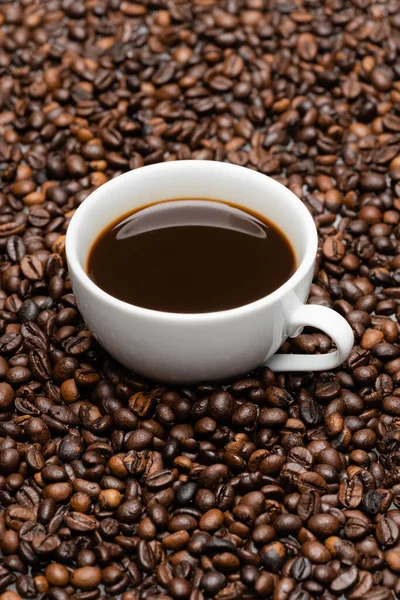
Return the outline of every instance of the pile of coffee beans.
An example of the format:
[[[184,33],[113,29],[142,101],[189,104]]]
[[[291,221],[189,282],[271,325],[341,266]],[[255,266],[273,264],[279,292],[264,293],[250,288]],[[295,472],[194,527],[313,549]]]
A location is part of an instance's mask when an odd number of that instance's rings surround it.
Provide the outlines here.
[[[400,359],[398,318],[400,314],[400,2],[390,0],[17,0],[0,4],[0,482],[0,599],[81,600],[245,600],[268,598],[275,600],[392,600],[400,595]],[[280,180],[304,200],[319,227],[320,249],[309,303],[332,307],[346,317],[354,330],[356,345],[344,366],[331,373],[275,374],[266,367],[237,381],[172,389],[144,381],[118,366],[96,343],[77,310],[65,263],[65,233],[74,211],[92,190],[124,171],[160,161],[187,159],[223,160],[252,168]],[[331,339],[311,329],[283,346],[282,352],[329,353]]]

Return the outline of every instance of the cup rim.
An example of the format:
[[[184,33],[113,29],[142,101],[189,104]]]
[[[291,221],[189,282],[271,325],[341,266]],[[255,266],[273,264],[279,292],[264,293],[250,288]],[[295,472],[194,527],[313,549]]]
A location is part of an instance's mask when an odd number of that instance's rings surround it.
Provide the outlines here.
[[[107,182],[92,192],[76,210],[72,217],[66,233],[66,256],[69,270],[87,290],[109,304],[112,308],[138,316],[167,321],[174,321],[178,319],[184,322],[192,322],[199,321],[204,322],[243,316],[255,310],[267,307],[279,300],[288,292],[296,286],[313,265],[316,256],[318,245],[318,234],[313,218],[303,202],[288,188],[268,176],[245,167],[216,161],[202,160],[181,160],[153,164],[126,172]],[[92,281],[81,264],[77,254],[77,246],[75,241],[79,234],[79,228],[82,221],[90,217],[90,213],[95,209],[99,196],[105,193],[109,196],[113,185],[122,183],[123,178],[131,178],[132,174],[143,169],[156,171],[164,169],[192,168],[206,168],[212,164],[215,167],[228,171],[240,170],[242,175],[267,179],[269,186],[275,187],[278,193],[285,194],[298,203],[298,207],[304,218],[304,235],[308,241],[303,258],[290,278],[278,288],[266,296],[250,303],[232,309],[203,313],[181,313],[160,311],[133,305],[114,297],[103,290]]]

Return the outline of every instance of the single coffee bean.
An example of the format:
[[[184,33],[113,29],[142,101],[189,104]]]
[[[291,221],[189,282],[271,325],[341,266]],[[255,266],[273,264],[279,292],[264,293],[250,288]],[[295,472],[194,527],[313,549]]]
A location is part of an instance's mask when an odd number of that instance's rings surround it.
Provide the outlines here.
[[[318,536],[324,537],[328,537],[338,532],[340,528],[340,522],[338,518],[328,513],[324,514],[320,513],[311,517],[308,521],[307,525],[311,532]]]
[[[0,382],[0,410],[5,411],[12,406],[15,398],[15,393],[11,385],[5,382]]]
[[[72,572],[71,577],[71,584],[75,587],[85,590],[90,590],[96,588],[100,584],[101,578],[101,571],[98,567],[90,566],[86,566],[77,569]]]
[[[44,574],[49,584],[56,587],[63,587],[67,585],[69,581],[69,573],[66,567],[59,563],[53,563],[48,566],[45,570]]]
[[[226,583],[226,577],[223,573],[216,571],[211,570],[205,573],[202,578],[200,582],[200,588],[204,590],[207,595],[212,596],[220,591],[225,587]]]
[[[382,518],[378,523],[376,527],[376,537],[379,543],[383,546],[392,546],[396,543],[400,536],[400,531],[396,522],[389,518]]]

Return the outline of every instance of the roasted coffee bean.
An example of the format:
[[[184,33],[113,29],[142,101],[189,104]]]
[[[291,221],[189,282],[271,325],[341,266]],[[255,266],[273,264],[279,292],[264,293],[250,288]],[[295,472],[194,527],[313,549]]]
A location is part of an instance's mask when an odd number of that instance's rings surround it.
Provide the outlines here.
[[[376,527],[376,537],[379,543],[383,546],[392,546],[396,543],[400,536],[400,531],[396,522],[389,518],[382,517],[378,523]]]
[[[43,275],[43,266],[39,259],[34,255],[24,255],[20,262],[21,270],[26,278],[32,281],[38,281],[42,279]]]
[[[302,552],[306,558],[307,558],[314,564],[323,564],[328,563],[331,558],[331,556],[327,548],[323,544],[316,541],[306,541],[302,546]]]
[[[19,465],[20,459],[18,451],[14,448],[8,448],[0,451],[0,473],[4,475],[5,474],[13,473],[17,470]]]
[[[200,586],[202,590],[204,590],[207,595],[212,596],[216,594],[224,588],[226,584],[226,576],[222,573],[212,570],[205,573],[202,577],[200,582]]]
[[[37,595],[37,591],[35,587],[35,583],[33,578],[29,576],[25,575],[20,575],[16,581],[16,588],[18,593],[24,598],[35,598]]]
[[[69,581],[69,573],[66,567],[59,563],[53,563],[48,566],[45,570],[44,574],[48,583],[52,586],[59,587],[63,587],[67,585]]]
[[[372,516],[376,515],[379,511],[380,507],[381,507],[382,497],[377,491],[373,490],[369,490],[364,496],[362,502],[362,508],[364,512],[368,515]]]
[[[90,590],[96,588],[99,584],[101,580],[101,571],[99,567],[93,566],[86,566],[77,569],[72,573],[71,578],[71,583],[74,587],[85,590]]]
[[[21,260],[25,254],[25,245],[22,238],[16,235],[11,235],[7,240],[7,253],[10,259],[11,260],[16,262]]]
[[[121,521],[125,523],[135,523],[139,520],[141,515],[142,509],[140,501],[136,497],[126,501],[120,505],[116,513],[116,518]]]
[[[305,557],[297,557],[293,563],[291,569],[291,574],[293,578],[297,581],[303,581],[309,579],[312,573],[312,565],[309,559]]]
[[[14,332],[6,333],[0,337],[0,352],[5,355],[14,353],[15,351],[19,349],[22,344],[22,336],[16,331]]]
[[[330,589],[334,592],[338,592],[341,593],[347,590],[352,587],[356,582],[358,578],[358,570],[356,566],[352,566],[349,570],[345,570],[341,573],[334,579],[330,585]]]
[[[5,382],[0,382],[0,410],[4,412],[8,410],[12,405],[14,401],[15,397],[15,393],[11,385]]]
[[[218,423],[224,423],[229,422],[232,416],[234,408],[234,400],[231,395],[227,392],[215,392],[210,398],[208,402],[208,412],[213,419]]]
[[[93,516],[84,514],[79,512],[72,512],[65,516],[64,520],[66,525],[71,529],[77,532],[81,533],[93,531],[96,529],[97,524],[96,520]]]
[[[285,548],[282,543],[278,542],[271,542],[271,543],[263,547],[261,551],[261,559],[262,563],[266,569],[274,572],[279,571],[282,567],[285,561]]]
[[[328,537],[335,534],[339,531],[340,527],[340,523],[339,519],[335,516],[328,513],[324,514],[320,513],[311,517],[308,521],[307,525],[311,532],[318,536],[324,537]]]
[[[347,508],[356,508],[361,502],[363,494],[363,487],[362,483],[359,479],[353,478],[355,479],[346,480],[341,483],[339,487],[339,499],[342,505]]]

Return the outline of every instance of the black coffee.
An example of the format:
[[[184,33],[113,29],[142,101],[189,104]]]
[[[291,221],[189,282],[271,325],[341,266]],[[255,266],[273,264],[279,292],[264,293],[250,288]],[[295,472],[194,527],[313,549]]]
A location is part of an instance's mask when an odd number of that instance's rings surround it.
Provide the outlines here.
[[[136,211],[112,223],[98,236],[90,251],[87,270],[90,277],[99,287],[114,297],[137,306],[166,312],[185,313],[199,313],[226,310],[245,305],[266,296],[282,285],[296,270],[296,260],[292,247],[283,233],[273,224],[263,217],[222,202],[205,199],[179,199],[159,203]]]

